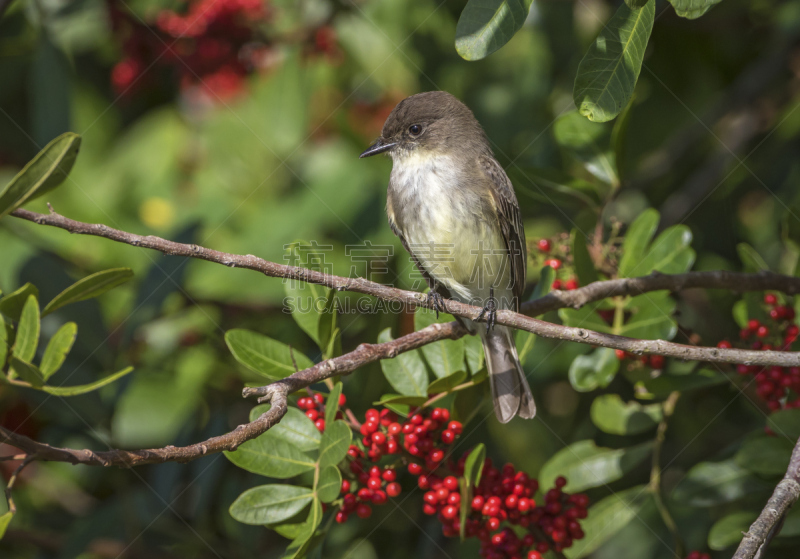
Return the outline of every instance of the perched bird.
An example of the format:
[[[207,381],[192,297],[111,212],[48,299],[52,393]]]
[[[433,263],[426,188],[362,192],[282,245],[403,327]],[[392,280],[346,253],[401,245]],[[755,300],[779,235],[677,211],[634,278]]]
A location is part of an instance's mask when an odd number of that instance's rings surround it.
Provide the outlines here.
[[[441,298],[447,298],[484,307],[479,321],[461,320],[468,330],[482,339],[496,416],[504,424],[518,414],[524,418],[534,418],[536,407],[518,357],[512,328],[494,324],[496,308],[518,310],[526,279],[526,243],[519,207],[511,182],[493,154],[484,131],[468,107],[446,91],[433,91],[410,96],[399,103],[387,118],[380,137],[359,157],[388,153],[393,161],[387,196],[387,212],[391,228],[400,238],[429,284],[432,302],[437,311],[441,306]]]

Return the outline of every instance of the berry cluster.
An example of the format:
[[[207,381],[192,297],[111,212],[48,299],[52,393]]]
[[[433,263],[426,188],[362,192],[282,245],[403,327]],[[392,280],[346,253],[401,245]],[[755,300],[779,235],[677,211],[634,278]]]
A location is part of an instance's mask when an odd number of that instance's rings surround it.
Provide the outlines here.
[[[536,243],[536,247],[539,251],[539,255],[534,255],[534,260],[542,259],[541,266],[549,266],[556,272],[557,276],[550,287],[555,290],[563,289],[568,290],[573,290],[579,287],[578,278],[571,275],[565,279],[558,277],[559,272],[562,268],[567,257],[567,245],[558,244],[554,249],[553,243],[548,239],[541,239]],[[558,253],[562,258],[550,254],[554,252]]]
[[[360,443],[351,445],[348,451],[348,466],[345,470],[335,520],[344,524],[353,513],[361,519],[372,515],[372,506],[385,504],[389,497],[396,497],[403,491],[397,476],[402,466],[417,479],[417,487],[423,491],[423,513],[437,516],[447,537],[457,537],[462,529],[460,519],[461,503],[465,489],[463,477],[468,452],[457,461],[449,459],[446,450],[462,432],[462,423],[450,419],[449,409],[441,408],[415,410],[405,419],[400,421],[394,411],[370,409],[365,413],[365,421],[357,428],[362,436]],[[499,469],[487,458],[479,484],[474,490],[464,529],[465,536],[478,538],[481,543],[481,555],[487,559],[536,559],[549,550],[561,551],[583,536],[578,520],[587,516],[588,498],[584,495],[569,495],[563,492],[566,480],[559,477],[555,487],[544,494],[544,505],[537,505],[534,496],[539,488],[538,482],[509,464]],[[316,410],[319,404],[312,398],[304,398],[300,401],[307,412]],[[392,463],[386,466],[374,464],[387,456],[393,456]],[[526,532],[523,537],[511,526],[517,526]]]
[[[711,559],[710,555],[711,554],[698,551],[693,551],[688,554],[686,558],[687,559]]]
[[[324,432],[325,428],[325,414],[324,407],[325,399],[322,394],[317,393],[311,396],[301,398],[297,401],[297,405],[300,409],[305,411],[305,415],[311,420],[320,432]],[[346,398],[344,394],[339,395],[339,407],[344,406],[346,402]],[[342,419],[343,415],[340,410],[336,415],[336,419]]]
[[[665,362],[665,357],[661,355],[646,355],[638,356],[618,349],[614,351],[619,361],[627,360],[640,363],[644,366],[656,370],[660,370],[664,368]]]
[[[769,293],[764,296],[764,309],[770,317],[766,323],[756,319],[750,319],[746,327],[740,331],[740,345],[755,350],[773,350],[792,351],[792,345],[797,339],[800,332],[800,327],[795,323],[796,313],[792,307],[781,304],[776,295]],[[800,367],[783,367],[775,366],[764,368],[754,365],[738,364],[736,370],[741,375],[754,375],[758,394],[772,411],[788,408],[800,408]],[[730,348],[734,345],[729,340],[722,340],[716,345],[720,348]]]

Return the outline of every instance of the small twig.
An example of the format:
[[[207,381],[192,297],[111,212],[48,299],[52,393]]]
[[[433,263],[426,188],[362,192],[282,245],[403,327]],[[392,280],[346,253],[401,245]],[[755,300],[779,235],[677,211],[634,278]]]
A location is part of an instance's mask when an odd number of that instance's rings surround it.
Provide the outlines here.
[[[759,516],[744,536],[732,559],[754,559],[763,557],[767,548],[773,537],[779,533],[784,518],[791,507],[800,497],[800,439],[794,448],[785,477],[779,482],[769,500]]]
[[[661,453],[665,439],[669,420],[674,412],[676,404],[680,396],[680,392],[672,391],[662,405],[662,418],[658,425],[653,450],[651,466],[651,473],[649,487],[662,520],[672,535],[675,545],[674,555],[681,558],[686,556],[686,547],[676,523],[663,500],[661,490]]]
[[[19,476],[25,467],[35,459],[35,455],[28,455],[16,469],[11,476],[5,489],[5,495],[8,506],[8,510],[12,515],[16,513],[16,505],[12,496],[12,490]]]

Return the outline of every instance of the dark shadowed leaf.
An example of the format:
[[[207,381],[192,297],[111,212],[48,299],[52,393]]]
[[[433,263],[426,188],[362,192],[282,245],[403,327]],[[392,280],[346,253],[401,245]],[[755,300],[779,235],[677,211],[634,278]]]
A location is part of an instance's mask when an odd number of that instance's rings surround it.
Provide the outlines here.
[[[45,380],[54,374],[62,366],[67,355],[71,349],[75,340],[77,332],[77,324],[73,322],[69,322],[61,326],[48,343],[42,358],[39,368]]]
[[[379,401],[373,403],[373,405],[379,405],[400,404],[414,406],[422,405],[427,399],[427,397],[408,396],[393,394],[383,394]]]
[[[5,533],[10,522],[12,520],[13,514],[11,511],[8,511],[1,515],[0,516],[0,540],[4,537]]]
[[[21,313],[14,344],[12,348],[12,355],[16,358],[27,363],[31,363],[36,353],[40,332],[40,319],[38,301],[34,295],[29,295],[25,303]]]
[[[675,300],[665,291],[647,293],[631,298],[626,305],[626,311],[633,313],[619,330],[613,333],[629,337],[641,339],[661,339],[668,340],[673,338],[677,332],[677,324],[673,318],[676,306]]]
[[[54,139],[41,150],[0,192],[0,218],[4,216],[31,199],[43,195],[57,187],[66,179],[76,159],[82,138],[76,134],[68,132]]]
[[[587,248],[587,238],[577,229],[573,229],[571,236],[571,244],[575,270],[581,286],[585,286],[598,280],[598,276],[593,262]]]
[[[663,416],[661,406],[657,404],[643,405],[635,401],[623,402],[619,394],[607,394],[595,398],[592,404],[590,412],[593,423],[604,432],[619,435],[632,435],[642,433],[654,428]]]
[[[327,425],[322,437],[320,446],[319,467],[323,469],[331,465],[335,466],[346,456],[352,437],[352,432],[349,426],[341,420],[337,420]]]
[[[38,298],[39,293],[37,287],[27,282],[25,285],[13,292],[6,295],[0,299],[0,312],[14,321],[19,320],[23,307],[31,294]]]
[[[254,372],[271,379],[283,378],[295,372],[292,356],[300,371],[312,366],[313,362],[300,352],[294,351],[287,345],[266,336],[242,329],[234,329],[226,332],[225,337],[226,344],[236,360]]]
[[[739,243],[736,248],[741,261],[744,265],[745,271],[755,273],[762,271],[769,271],[769,267],[763,258],[753,247],[746,243]]]
[[[776,436],[761,435],[746,440],[735,456],[735,460],[738,465],[751,472],[764,476],[781,476],[785,474],[792,454],[793,443],[780,435]]]
[[[429,394],[436,394],[450,390],[466,381],[467,375],[465,371],[456,371],[455,373],[447,377],[437,379],[429,385],[428,390]]]
[[[449,376],[458,371],[465,371],[464,356],[464,340],[463,338],[456,340],[442,340],[423,346],[421,350],[428,364],[436,377],[441,378]],[[438,320],[434,311],[423,308],[417,308],[414,319],[415,325],[415,330],[419,330],[436,322],[449,322],[455,320],[450,314],[440,313]]]
[[[694,19],[698,18],[704,14],[710,9],[722,0],[670,0],[677,15],[689,19]]]
[[[596,122],[606,122],[616,117],[630,101],[640,72],[646,47],[652,30],[655,16],[655,0],[650,0],[640,9],[634,10],[623,4],[600,33],[579,65],[574,87],[573,97],[580,114]]]
[[[585,534],[585,538],[575,541],[573,546],[563,552],[568,559],[578,559],[587,556],[608,540],[635,518],[649,497],[648,491],[641,485],[608,496],[590,507],[588,511],[588,517],[580,523]]]
[[[100,295],[127,281],[133,277],[133,271],[129,268],[117,268],[103,271],[93,274],[82,279],[72,285],[63,291],[47,304],[42,313],[42,317],[66,305],[89,299]]]
[[[611,333],[612,327],[595,311],[604,307],[599,301],[598,303],[590,303],[578,309],[561,308],[558,312],[559,316],[566,326],[585,328],[606,333]]]
[[[318,498],[324,503],[328,503],[336,499],[340,492],[342,484],[342,477],[338,467],[331,465],[321,470],[316,491]]]
[[[554,124],[554,136],[558,144],[566,150],[573,156],[594,176],[604,182],[616,188],[619,183],[618,174],[614,157],[610,144],[610,126],[589,121],[576,111],[571,111],[558,118]]]
[[[744,532],[747,532],[750,526],[758,516],[758,512],[744,511],[740,511],[728,515],[717,521],[711,528],[708,535],[708,545],[711,549],[720,551],[740,542],[741,542]]]
[[[587,206],[593,208],[599,207],[608,187],[601,183],[595,183],[579,178],[573,177],[556,170],[529,166],[518,166],[516,164],[507,171],[515,187],[518,196],[549,204],[555,204],[559,206]]]
[[[8,334],[6,328],[5,320],[2,314],[0,314],[0,369],[3,369],[8,355],[9,346],[8,345]]]
[[[539,481],[542,488],[547,489],[553,486],[556,478],[563,475],[568,480],[567,491],[572,492],[578,492],[588,488],[601,486],[620,479],[645,459],[651,453],[652,443],[647,443],[623,449],[614,449],[599,447],[591,440],[584,440],[572,444],[556,453],[542,468],[539,475]]]
[[[675,488],[672,494],[672,498],[680,503],[695,507],[709,507],[735,501],[748,494],[758,491],[769,490],[769,485],[755,478],[746,470],[730,459],[722,462],[702,462],[692,467],[686,476]]]
[[[465,360],[471,375],[475,376],[484,367],[484,354],[481,340],[479,336],[475,335],[472,335],[463,337],[465,350]]]
[[[768,426],[778,435],[791,440],[797,440],[800,436],[800,409],[789,409],[785,410],[781,410],[770,415],[768,419]]]
[[[599,348],[588,354],[577,356],[570,365],[569,374],[570,383],[578,392],[586,392],[594,390],[599,387],[605,387],[613,380],[619,368],[619,361],[613,349],[607,348]]]
[[[308,556],[309,551],[317,547],[324,537],[325,532],[316,530],[321,522],[323,514],[322,504],[317,497],[313,501],[306,519],[303,523],[293,526],[291,533],[296,534],[293,538],[292,542],[287,548],[282,557],[288,559],[300,559]],[[289,532],[284,524],[280,533],[286,537],[290,537]]]
[[[690,229],[684,225],[676,225],[665,230],[653,241],[644,257],[632,267],[632,276],[640,276],[647,275],[654,271],[669,274],[681,273],[687,271],[694,262],[695,254],[691,248],[692,234]]]
[[[232,517],[242,523],[254,525],[273,524],[292,517],[312,501],[313,494],[310,488],[279,484],[257,486],[250,489],[241,494],[230,507],[230,513]]]
[[[9,361],[10,366],[19,378],[30,384],[34,388],[41,388],[44,383],[44,378],[40,370],[34,365],[21,360],[12,355]]]
[[[281,479],[289,478],[304,472],[311,470],[315,467],[315,461],[296,447],[272,434],[271,429],[260,436],[245,442],[235,452],[226,451],[225,455],[233,463],[239,467],[256,474]]]
[[[494,52],[506,44],[523,25],[528,15],[532,0],[468,0],[459,18],[456,29],[456,49],[460,56],[466,60],[479,60]]]
[[[647,209],[640,214],[631,224],[626,232],[622,247],[622,256],[620,260],[618,272],[620,277],[633,277],[633,271],[644,256],[647,248],[657,228],[660,218],[659,213],[653,209]]]
[[[702,369],[694,373],[687,375],[676,375],[664,374],[652,379],[648,379],[637,384],[637,398],[650,399],[657,397],[663,397],[674,391],[685,391],[713,386],[727,382],[725,375],[717,371],[706,369]]]
[[[407,352],[401,353],[392,359],[385,359],[380,361],[383,373],[387,380],[394,389],[402,395],[415,396],[426,396],[428,387],[428,372],[418,349]],[[378,343],[384,343],[392,340],[391,333],[391,328],[386,328],[379,334]]]
[[[336,314],[334,305],[336,296],[335,291],[324,286],[295,280],[285,280],[284,287],[286,296],[285,303],[291,311],[293,318],[303,331],[307,333],[322,350],[327,350],[335,325]],[[291,250],[297,250],[303,253],[315,250],[305,242],[297,245],[293,244]]]
[[[464,468],[463,481],[461,485],[461,495],[460,518],[461,523],[460,534],[461,539],[464,539],[466,523],[466,517],[470,510],[470,504],[472,501],[473,492],[480,482],[485,460],[486,452],[484,443],[479,443],[469,454],[464,464]]]
[[[299,409],[290,406],[281,421],[269,430],[273,437],[280,439],[302,451],[309,451],[318,449],[321,441],[321,434],[312,421]],[[253,408],[250,413],[250,421],[253,421],[270,409],[270,404],[262,404]]]

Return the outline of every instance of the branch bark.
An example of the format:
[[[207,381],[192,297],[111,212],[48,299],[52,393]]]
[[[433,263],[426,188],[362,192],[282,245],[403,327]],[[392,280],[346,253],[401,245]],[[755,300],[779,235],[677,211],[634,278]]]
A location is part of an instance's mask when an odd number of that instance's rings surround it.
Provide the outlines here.
[[[800,440],[798,440],[791,457],[790,463],[784,478],[779,483],[758,518],[746,533],[735,554],[732,559],[759,559],[765,556],[766,550],[773,537],[780,532],[780,528],[787,513],[800,496]]]
[[[287,397],[291,393],[334,376],[347,374],[366,364],[397,355],[443,339],[458,339],[468,333],[457,321],[444,324],[435,324],[384,344],[362,344],[350,353],[319,363],[267,386],[243,389],[243,396],[258,396],[260,402],[271,402],[271,409],[255,421],[238,427],[232,432],[184,447],[167,447],[158,449],[93,451],[53,447],[0,428],[0,440],[18,448],[37,460],[61,461],[78,464],[129,467],[171,461],[186,462],[212,453],[235,449],[244,442],[258,436],[280,421],[287,409]],[[57,227],[73,233],[96,236],[135,246],[149,248],[166,254],[197,258],[229,266],[250,269],[272,277],[289,278],[370,295],[407,304],[412,307],[430,307],[424,295],[379,284],[360,278],[345,278],[267,261],[254,256],[229,254],[198,246],[177,243],[153,236],[140,236],[101,225],[75,221],[53,212],[47,215],[19,209],[11,215],[39,224]],[[636,295],[650,291],[664,290],[675,291],[692,288],[714,288],[738,291],[775,290],[791,294],[800,293],[800,279],[771,273],[749,274],[719,271],[715,272],[692,272],[675,275],[653,274],[649,276],[596,282],[573,291],[555,291],[542,298],[523,304],[522,311],[538,315],[565,307],[578,308],[590,302],[613,296]],[[498,311],[497,323],[523,329],[545,337],[620,349],[637,354],[655,353],[690,360],[787,366],[800,365],[800,355],[792,353],[694,347],[658,340],[638,340],[549,323],[509,311]],[[446,299],[445,310],[453,315],[475,319],[482,309]]]

